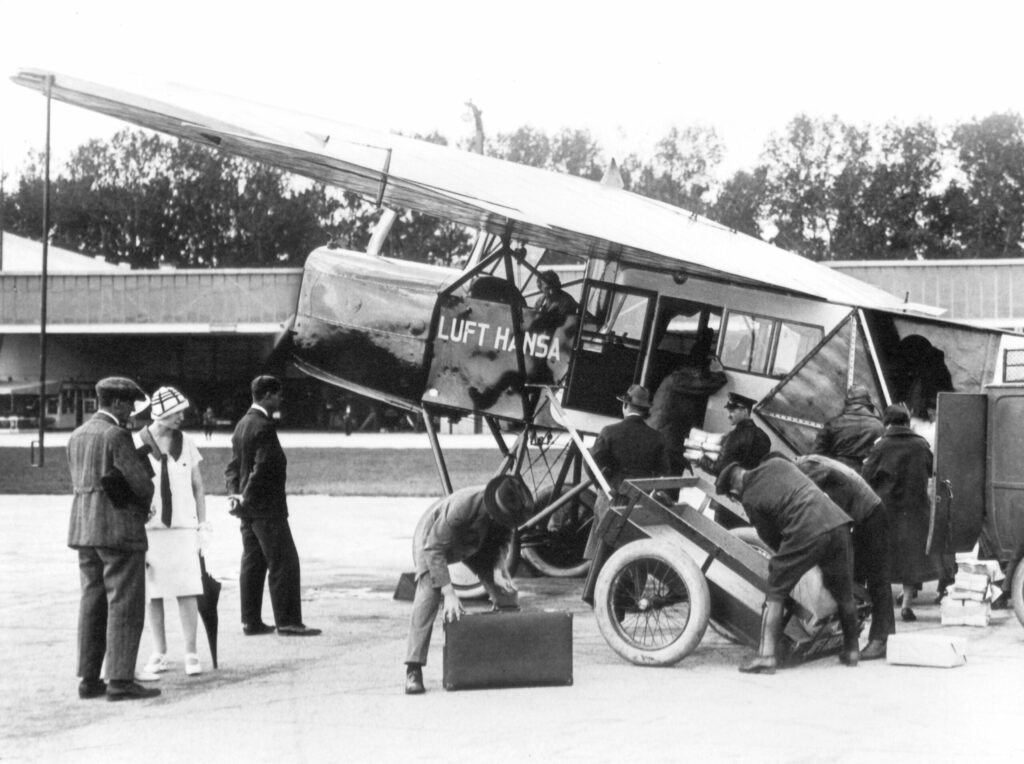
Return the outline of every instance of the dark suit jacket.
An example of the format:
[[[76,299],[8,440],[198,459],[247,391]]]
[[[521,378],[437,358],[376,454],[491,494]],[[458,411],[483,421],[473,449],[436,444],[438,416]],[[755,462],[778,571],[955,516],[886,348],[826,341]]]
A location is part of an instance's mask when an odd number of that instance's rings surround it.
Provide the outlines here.
[[[274,423],[266,414],[255,408],[250,408],[237,424],[232,437],[232,457],[226,469],[226,487],[229,494],[241,494],[242,502],[232,513],[243,518],[274,517],[288,517],[286,498],[286,474],[287,460],[277,435]]]
[[[145,527],[154,490],[153,483],[136,451],[130,432],[116,424],[105,413],[98,413],[72,433],[67,446],[68,461],[74,493],[69,527],[68,544],[71,548],[102,547],[131,551],[147,550]],[[101,478],[113,468],[118,469],[138,501],[123,508],[117,508],[102,487]]]
[[[640,416],[632,415],[625,417],[622,421],[606,427],[601,431],[591,449],[591,455],[608,480],[613,491],[617,490],[623,480],[669,475],[671,469],[663,436],[657,431],[648,426]]]

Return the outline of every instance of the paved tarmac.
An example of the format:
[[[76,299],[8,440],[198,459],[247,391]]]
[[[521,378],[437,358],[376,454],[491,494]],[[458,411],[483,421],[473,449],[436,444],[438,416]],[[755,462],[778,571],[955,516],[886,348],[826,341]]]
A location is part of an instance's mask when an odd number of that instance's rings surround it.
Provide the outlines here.
[[[222,583],[219,670],[212,670],[205,638],[199,638],[205,673],[187,678],[181,669],[181,637],[173,608],[167,617],[172,669],[159,683],[164,695],[154,700],[118,704],[76,698],[75,664],[78,579],[75,553],[64,546],[69,500],[66,496],[1,496],[0,553],[0,757],[2,761],[380,762],[484,760],[503,761],[691,761],[796,762],[942,762],[1020,758],[1016,728],[1024,703],[1024,629],[1008,611],[999,611],[988,628],[942,628],[931,595],[921,597],[916,624],[897,624],[900,631],[940,630],[967,637],[969,663],[956,669],[897,667],[874,661],[849,670],[830,657],[769,676],[746,676],[735,669],[748,652],[709,631],[696,652],[672,668],[640,668],[619,660],[600,636],[590,609],[579,600],[580,580],[519,578],[524,607],[573,611],[575,682],[571,687],[449,692],[440,688],[442,631],[435,629],[425,697],[407,697],[402,693],[404,644],[410,604],[391,599],[399,573],[409,568],[411,531],[429,499],[296,497],[291,501],[293,530],[303,562],[304,621],[325,631],[317,638],[245,637],[240,633],[237,586],[240,540],[222,496],[210,498],[210,516],[216,528],[208,568]],[[143,635],[139,666],[152,650],[148,633]],[[269,601],[264,602],[264,618],[271,621]]]

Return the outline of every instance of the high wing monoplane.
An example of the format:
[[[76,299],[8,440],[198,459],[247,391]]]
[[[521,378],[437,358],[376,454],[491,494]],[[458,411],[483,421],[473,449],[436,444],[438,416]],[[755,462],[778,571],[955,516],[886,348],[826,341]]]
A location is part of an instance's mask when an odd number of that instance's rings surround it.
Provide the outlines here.
[[[172,85],[135,92],[27,68],[12,80],[56,99],[344,188],[388,209],[409,209],[461,224],[479,233],[467,267],[455,269],[386,258],[377,253],[393,216],[385,214],[367,252],[320,248],[307,257],[291,338],[294,364],[309,375],[423,416],[445,491],[453,489],[431,420],[435,415],[480,415],[494,434],[502,468],[526,477],[543,508],[528,525],[535,538],[522,552],[543,573],[572,576],[587,570],[582,555],[595,491],[608,491],[599,471],[587,469],[586,437],[619,417],[618,395],[635,382],[653,390],[687,355],[699,334],[710,332],[729,381],[707,404],[705,430],[727,430],[722,404],[730,391],[756,400],[755,415],[781,452],[806,453],[823,422],[839,413],[849,384],[865,384],[878,405],[915,399],[935,428],[939,492],[933,516],[935,550],[969,550],[980,536],[985,555],[1004,560],[1024,538],[1022,515],[1014,508],[1024,486],[1020,439],[1002,432],[1024,412],[1024,337],[947,321],[867,284],[691,213],[615,187],[380,132],[304,116]],[[539,271],[551,268],[560,274],[577,310],[552,325],[534,306]],[[501,434],[511,426],[522,434],[510,449]]]

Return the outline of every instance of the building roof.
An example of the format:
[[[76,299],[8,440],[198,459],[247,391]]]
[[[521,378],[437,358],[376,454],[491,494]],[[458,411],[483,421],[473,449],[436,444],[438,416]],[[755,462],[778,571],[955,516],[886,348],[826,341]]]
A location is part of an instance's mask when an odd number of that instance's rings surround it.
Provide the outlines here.
[[[6,273],[40,273],[42,265],[42,243],[6,232],[2,232],[2,260],[0,270]],[[48,272],[54,273],[65,272],[108,272],[121,270],[118,266],[107,262],[103,259],[82,255],[69,250],[51,245],[48,249],[47,262]]]

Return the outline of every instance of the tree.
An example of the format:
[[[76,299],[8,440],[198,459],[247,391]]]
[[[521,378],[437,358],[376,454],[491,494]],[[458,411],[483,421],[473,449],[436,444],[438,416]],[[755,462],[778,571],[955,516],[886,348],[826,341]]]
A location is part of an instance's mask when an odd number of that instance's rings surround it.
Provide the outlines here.
[[[647,163],[632,155],[624,161],[624,175],[629,189],[639,194],[685,208],[697,213],[706,213],[717,188],[715,174],[724,153],[724,148],[713,128],[698,126],[690,126],[682,129],[674,127],[656,144],[654,158]]]
[[[959,167],[965,178],[964,191],[970,199],[970,215],[963,228],[954,232],[953,239],[967,256],[978,258],[1020,256],[1024,218],[1024,122],[1018,113],[993,114],[982,120],[959,125],[953,132],[952,145],[957,152]]]

